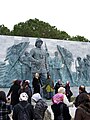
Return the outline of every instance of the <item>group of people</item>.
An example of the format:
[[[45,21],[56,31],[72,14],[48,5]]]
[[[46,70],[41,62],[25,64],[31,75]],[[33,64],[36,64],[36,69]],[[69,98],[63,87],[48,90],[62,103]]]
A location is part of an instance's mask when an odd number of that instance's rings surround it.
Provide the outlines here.
[[[29,58],[28,58],[31,62],[32,70],[31,68],[32,76],[32,83],[30,83],[30,80],[17,80],[17,79],[13,81],[13,85],[11,86],[9,91],[7,95],[6,95],[4,91],[0,91],[0,120],[10,120],[9,114],[12,112],[12,119],[15,120],[49,120],[48,118],[52,115],[49,114],[51,112],[49,111],[48,110],[48,105],[44,99],[48,99],[52,100],[52,104],[50,106],[54,116],[54,120],[71,120],[71,116],[70,114],[69,107],[73,106],[74,104],[76,108],[77,108],[75,112],[75,116],[74,120],[89,120],[90,118],[90,94],[87,93],[84,86],[80,86],[79,89],[79,94],[76,98],[75,101],[71,102],[71,97],[73,94],[71,90],[70,89],[70,83],[68,80],[64,86],[61,81],[59,79],[55,85],[50,75],[48,66],[47,61],[46,53],[45,50],[41,49],[43,42],[42,40],[38,38],[35,44],[36,48],[31,49]],[[45,118],[45,112],[48,111],[49,116],[49,117]],[[7,102],[10,97],[10,104],[8,103]],[[53,118],[49,119],[52,120],[52,119]]]
[[[81,85],[79,88],[79,94],[75,99],[73,102],[69,101],[70,100],[67,96],[67,90],[66,86],[70,84],[68,80],[65,86],[62,85],[59,79],[56,85],[57,85],[59,81],[59,83],[60,85],[53,95],[52,94],[51,100],[52,102],[50,106],[51,107],[51,111],[48,112],[49,113],[45,119],[45,113],[48,109],[48,105],[44,98],[43,97],[40,91],[40,88],[34,89],[34,91],[32,91],[32,89],[30,86],[30,81],[28,80],[22,80],[24,81],[19,80],[15,80],[14,79],[13,84],[9,90],[8,94],[6,95],[4,91],[0,91],[0,119],[3,120],[10,120],[9,114],[13,113],[12,114],[12,119],[15,120],[23,120],[21,119],[30,120],[49,120],[48,118],[50,117],[50,120],[51,120],[52,120],[50,112],[52,112],[54,117],[54,120],[71,120],[71,116],[72,117],[70,114],[69,107],[74,106],[76,107],[75,115],[74,120],[89,120],[90,118],[90,93],[87,92],[85,88],[85,86]],[[7,102],[9,97],[10,95],[11,97],[11,103]],[[36,74],[37,79],[38,78],[38,74]],[[54,88],[56,87],[55,85]]]
[[[11,120],[9,114],[13,113],[12,114],[12,119],[15,120],[43,120],[44,116],[44,113],[48,106],[47,105],[47,104],[42,98],[39,92],[38,94],[38,91],[33,91],[36,93],[32,93],[32,90],[30,86],[30,81],[28,80],[22,80],[24,81],[19,80],[15,80],[14,79],[13,84],[10,88],[6,96],[6,93],[4,91],[0,91],[0,120]],[[36,103],[35,108],[33,103]]]

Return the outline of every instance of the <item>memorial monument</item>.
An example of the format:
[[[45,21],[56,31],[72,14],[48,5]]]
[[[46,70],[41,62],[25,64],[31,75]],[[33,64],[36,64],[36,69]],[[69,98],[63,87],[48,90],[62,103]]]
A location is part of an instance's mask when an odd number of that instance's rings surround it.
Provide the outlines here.
[[[29,79],[32,83],[32,70],[36,68],[34,67],[32,67],[32,57],[36,58],[36,62],[33,63],[35,63],[38,70],[39,70],[40,64],[42,64],[41,68],[40,69],[42,72],[43,70],[45,74],[49,73],[54,81],[54,83],[59,79],[61,79],[63,83],[66,83],[67,80],[70,81],[71,86],[79,86],[80,84],[84,84],[85,86],[89,86],[90,84],[90,72],[89,74],[90,68],[90,52],[89,54],[90,48],[90,43],[88,42],[83,42],[69,41],[53,39],[39,38],[40,39],[35,38],[27,37],[29,38],[14,36],[2,36],[1,34],[0,39],[0,87],[10,87],[13,80],[16,79],[24,80],[25,79]],[[41,46],[38,48],[37,41],[41,41]],[[42,78],[42,80],[43,85],[45,81]],[[36,56],[41,59],[38,59],[34,56]],[[41,60],[44,59],[44,60],[42,63]],[[55,66],[55,64],[57,66],[57,70]],[[37,50],[35,49],[41,49],[42,50]],[[37,72],[39,72],[38,71],[34,71]],[[59,64],[60,62],[60,66]]]

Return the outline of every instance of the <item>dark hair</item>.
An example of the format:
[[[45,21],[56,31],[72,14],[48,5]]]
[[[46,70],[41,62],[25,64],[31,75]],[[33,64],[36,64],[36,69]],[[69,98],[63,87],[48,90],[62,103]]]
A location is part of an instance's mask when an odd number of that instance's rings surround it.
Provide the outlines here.
[[[4,101],[5,103],[6,101],[6,95],[4,91],[0,91],[0,100]]]
[[[80,91],[85,92],[85,87],[86,86],[83,85],[79,86],[79,90],[82,90]]]

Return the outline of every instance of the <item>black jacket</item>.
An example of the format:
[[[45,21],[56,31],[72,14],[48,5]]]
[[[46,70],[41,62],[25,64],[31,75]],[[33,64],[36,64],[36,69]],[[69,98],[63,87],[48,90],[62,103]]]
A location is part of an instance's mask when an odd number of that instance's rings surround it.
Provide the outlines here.
[[[62,111],[64,119],[65,120],[71,120],[71,117],[69,113],[69,109],[65,103],[61,102],[59,104],[55,104],[51,105],[51,108],[54,114],[54,120],[57,120],[57,117],[61,114],[60,107],[63,103],[63,113]]]
[[[21,109],[18,105],[18,104],[14,106],[13,111],[13,117],[12,115],[13,120],[18,120],[18,116],[19,112]],[[34,112],[33,107],[29,102],[29,107],[28,105],[27,110],[29,114],[29,120],[33,120],[34,118]],[[24,108],[26,106],[27,102],[26,101],[22,101],[18,103],[21,104]]]

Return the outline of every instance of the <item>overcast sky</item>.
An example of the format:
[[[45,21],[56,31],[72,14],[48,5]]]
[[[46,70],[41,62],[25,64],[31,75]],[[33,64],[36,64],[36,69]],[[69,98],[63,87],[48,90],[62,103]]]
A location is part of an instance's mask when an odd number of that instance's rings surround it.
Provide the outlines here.
[[[90,0],[0,0],[0,25],[3,24],[11,30],[12,30],[13,26],[18,23],[20,22],[24,22],[30,19],[34,19],[36,18],[45,22],[48,22],[51,26],[55,26],[60,30],[66,31],[70,36],[74,36],[78,35],[83,36],[88,39],[90,40]]]

